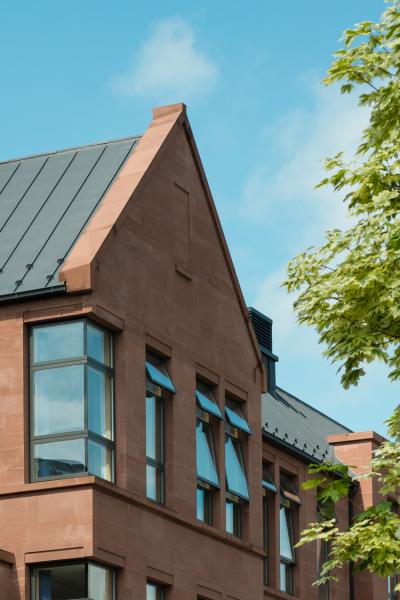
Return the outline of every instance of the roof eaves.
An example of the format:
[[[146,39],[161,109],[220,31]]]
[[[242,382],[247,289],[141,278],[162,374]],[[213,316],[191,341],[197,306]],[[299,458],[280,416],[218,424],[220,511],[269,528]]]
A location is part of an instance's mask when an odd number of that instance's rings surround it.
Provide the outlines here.
[[[263,428],[262,432],[263,436],[276,445],[283,448],[292,454],[303,458],[308,462],[312,462],[316,463],[321,464],[325,461],[325,458],[319,458],[316,456],[307,452],[296,446],[284,440],[269,432]]]
[[[43,296],[58,295],[66,293],[66,289],[65,284],[60,284],[62,285],[53,286],[49,288],[43,288],[35,290],[29,290],[22,292],[16,292],[0,296],[0,303],[4,303],[13,301],[24,300],[33,297],[37,298]]]

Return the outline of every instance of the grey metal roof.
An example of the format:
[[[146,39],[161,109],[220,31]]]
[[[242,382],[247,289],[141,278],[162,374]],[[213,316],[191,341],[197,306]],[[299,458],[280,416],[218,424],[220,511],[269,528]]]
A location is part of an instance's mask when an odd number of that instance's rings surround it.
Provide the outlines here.
[[[351,432],[352,431],[281,388],[277,387],[275,396],[269,393],[262,394],[262,414],[263,432],[268,438],[286,446],[295,452],[315,462],[329,459],[334,460],[333,448],[326,441],[326,436],[331,435]]]
[[[57,272],[128,156],[134,149],[140,137],[132,137],[8,161],[0,162],[0,301],[22,296],[63,290],[64,286],[58,281]]]

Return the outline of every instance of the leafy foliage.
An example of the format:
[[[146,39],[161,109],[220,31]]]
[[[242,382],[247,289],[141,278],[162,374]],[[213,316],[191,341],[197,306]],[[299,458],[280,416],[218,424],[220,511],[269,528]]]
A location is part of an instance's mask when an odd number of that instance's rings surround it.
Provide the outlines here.
[[[355,571],[367,570],[382,577],[390,576],[400,571],[400,518],[396,512],[399,498],[398,493],[400,482],[400,435],[396,440],[384,442],[375,452],[368,474],[352,477],[348,466],[331,463],[310,466],[309,473],[315,476],[303,485],[304,489],[316,489],[319,506],[328,507],[322,514],[322,519],[318,522],[309,524],[308,528],[303,531],[298,546],[318,540],[330,543],[329,560],[324,563],[316,584],[320,585],[330,580],[338,581],[338,572],[349,560],[353,563]],[[380,493],[383,497],[390,493],[390,501],[384,500],[357,515],[347,531],[339,529],[332,508],[332,504],[351,494],[354,482],[365,478],[375,478],[380,484]],[[400,583],[396,589],[400,590]]]
[[[298,293],[294,305],[298,321],[317,329],[320,341],[326,345],[325,355],[334,363],[338,363],[343,387],[355,386],[364,374],[366,365],[378,359],[389,365],[391,380],[400,380],[400,70],[400,0],[391,0],[379,23],[365,21],[344,32],[344,48],[336,52],[324,83],[328,85],[340,83],[342,93],[358,92],[359,104],[369,108],[370,119],[352,161],[346,161],[342,152],[328,159],[325,164],[327,175],[317,187],[331,186],[335,192],[341,192],[352,222],[347,230],[334,229],[326,232],[324,245],[305,250],[289,263],[285,285],[289,291]],[[341,568],[350,560],[356,570],[367,570],[382,577],[400,572],[400,518],[393,509],[398,508],[400,484],[400,407],[388,421],[388,430],[392,440],[384,442],[374,454],[369,473],[353,478],[348,467],[331,463],[310,466],[312,479],[305,484],[305,489],[316,489],[319,505],[325,507],[318,523],[312,523],[302,534],[299,545],[318,540],[329,542],[329,560],[323,565],[317,585],[337,578]],[[331,505],[352,493],[353,479],[373,478],[378,482],[383,499],[389,494],[391,501],[385,500],[357,515],[347,530],[339,530]]]
[[[326,161],[327,176],[318,186],[332,186],[335,191],[343,193],[345,202],[354,224],[344,231],[336,229],[327,232],[325,244],[303,251],[289,263],[285,285],[290,292],[299,292],[294,304],[299,322],[313,326],[318,332],[320,341],[326,345],[325,355],[340,366],[344,388],[357,384],[365,372],[365,365],[375,360],[381,360],[389,364],[391,380],[400,379],[400,140],[400,4],[396,0],[384,13],[380,23],[364,22],[345,32],[344,36],[345,48],[336,52],[334,61],[324,82],[329,85],[340,81],[343,94],[359,89],[359,104],[370,108],[370,120],[353,161],[346,162],[342,152]]]

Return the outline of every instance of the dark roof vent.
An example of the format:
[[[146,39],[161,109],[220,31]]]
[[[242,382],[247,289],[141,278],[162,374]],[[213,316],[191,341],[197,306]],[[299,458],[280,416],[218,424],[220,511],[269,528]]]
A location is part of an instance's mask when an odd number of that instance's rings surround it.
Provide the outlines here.
[[[248,308],[249,316],[251,321],[258,341],[261,347],[261,350],[266,350],[272,354],[272,320],[254,308]]]

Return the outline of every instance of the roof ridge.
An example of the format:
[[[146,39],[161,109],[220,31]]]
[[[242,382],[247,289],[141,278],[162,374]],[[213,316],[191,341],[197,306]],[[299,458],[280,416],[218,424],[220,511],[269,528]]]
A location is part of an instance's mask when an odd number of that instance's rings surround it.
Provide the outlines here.
[[[280,386],[275,386],[280,390],[294,399],[299,402],[326,418],[335,423],[344,429],[345,429],[349,432],[353,431],[335,419],[308,403],[302,400],[290,392],[289,392]]]
[[[31,155],[27,155],[10,159],[4,160],[0,160],[0,165],[9,164],[9,163],[18,162],[34,158],[39,158],[45,156],[51,156],[68,152],[76,151],[103,145],[123,142],[124,141],[135,140],[139,139],[143,136],[139,134],[109,140],[105,140],[93,143],[78,145],[80,146],[69,147],[48,152],[35,153]]]

